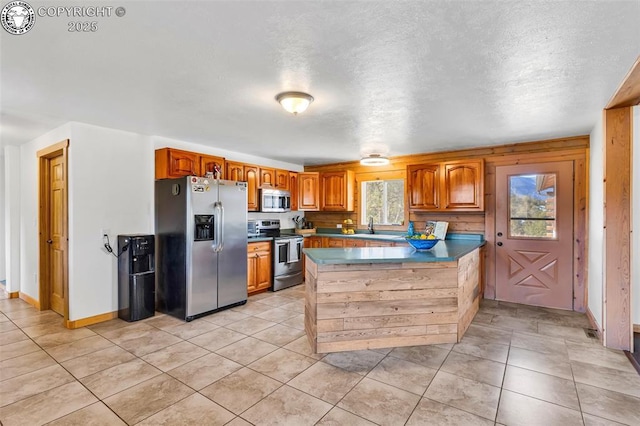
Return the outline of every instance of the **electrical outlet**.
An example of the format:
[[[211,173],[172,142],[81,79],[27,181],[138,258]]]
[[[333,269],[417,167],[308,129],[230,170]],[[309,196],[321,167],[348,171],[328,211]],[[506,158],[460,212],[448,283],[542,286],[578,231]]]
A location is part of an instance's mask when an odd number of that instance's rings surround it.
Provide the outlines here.
[[[340,228],[338,229],[342,228],[342,224],[336,224],[336,228]]]

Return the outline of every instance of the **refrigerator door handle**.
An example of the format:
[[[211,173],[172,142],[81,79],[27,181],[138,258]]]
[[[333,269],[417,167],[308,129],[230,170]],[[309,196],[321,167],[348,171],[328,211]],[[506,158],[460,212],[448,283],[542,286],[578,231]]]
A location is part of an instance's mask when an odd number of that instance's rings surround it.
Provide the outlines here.
[[[224,209],[221,202],[220,201],[214,203],[215,238],[215,242],[213,248],[215,252],[220,252],[223,250],[224,242],[223,228],[224,216]]]

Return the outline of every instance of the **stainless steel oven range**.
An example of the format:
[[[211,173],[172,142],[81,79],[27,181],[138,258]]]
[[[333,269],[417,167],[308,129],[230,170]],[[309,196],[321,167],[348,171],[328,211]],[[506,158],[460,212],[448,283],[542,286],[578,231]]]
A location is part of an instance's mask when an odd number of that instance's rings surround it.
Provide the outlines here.
[[[279,219],[270,219],[266,220],[256,220],[256,229],[259,235],[264,235],[273,237],[272,251],[273,257],[272,279],[273,285],[272,290],[276,291],[296,285],[301,284],[303,280],[302,259],[303,237],[295,234],[285,235],[280,232],[280,223]]]

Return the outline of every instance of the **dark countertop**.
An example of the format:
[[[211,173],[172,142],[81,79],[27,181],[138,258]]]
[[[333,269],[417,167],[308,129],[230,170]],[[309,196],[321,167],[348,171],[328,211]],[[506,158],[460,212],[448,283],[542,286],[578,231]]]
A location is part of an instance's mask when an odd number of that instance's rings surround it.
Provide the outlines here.
[[[314,263],[323,264],[383,263],[428,262],[440,262],[455,261],[485,244],[483,236],[475,234],[449,234],[446,240],[438,242],[431,250],[423,251],[416,251],[411,247],[377,247],[355,248],[306,248],[302,250]],[[361,235],[355,234],[348,237],[361,237]]]
[[[248,241],[249,245],[251,243],[268,241],[272,241],[273,239],[273,237],[248,237]]]

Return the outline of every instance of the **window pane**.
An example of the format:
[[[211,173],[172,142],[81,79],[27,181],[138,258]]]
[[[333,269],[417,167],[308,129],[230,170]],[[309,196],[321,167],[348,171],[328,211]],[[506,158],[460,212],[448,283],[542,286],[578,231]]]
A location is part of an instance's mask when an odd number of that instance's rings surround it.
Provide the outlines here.
[[[509,177],[509,192],[510,236],[532,238],[556,238],[556,174],[536,174],[534,175],[518,175]]]
[[[404,218],[404,180],[390,180],[386,181],[380,180],[362,182],[362,222],[367,224],[371,216],[375,225],[402,225]]]
[[[374,224],[378,224],[382,223],[383,217],[383,197],[384,181],[374,181],[372,182],[364,182],[365,191],[364,192],[366,198],[365,213],[365,217],[368,221],[370,217],[373,217]]]
[[[387,221],[390,224],[402,224],[404,219],[404,182],[401,180],[396,180],[394,181],[386,181],[387,187],[387,212],[388,216]]]

